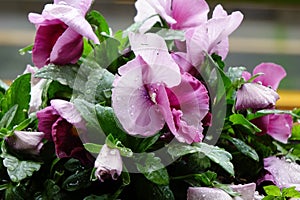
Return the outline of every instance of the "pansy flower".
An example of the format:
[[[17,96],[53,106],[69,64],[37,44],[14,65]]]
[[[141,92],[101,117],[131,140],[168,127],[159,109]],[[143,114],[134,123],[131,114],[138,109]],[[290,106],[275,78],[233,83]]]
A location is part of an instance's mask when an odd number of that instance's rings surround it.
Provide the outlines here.
[[[277,100],[279,99],[279,95],[276,92],[280,82],[286,75],[285,69],[276,64],[272,63],[262,63],[255,67],[253,71],[253,75],[262,74],[255,78],[252,83],[247,83],[243,84],[241,88],[237,91],[236,98],[236,109],[239,110],[251,108],[255,111],[262,109],[273,109]],[[293,122],[292,116],[288,114],[270,114],[265,116],[254,119],[252,122],[259,127],[263,131],[259,134],[266,134],[270,135],[274,139],[283,143],[287,143],[288,139],[291,135],[291,133]],[[243,72],[243,78],[248,81],[251,77],[251,74],[248,72]]]
[[[90,7],[92,0],[54,0],[54,4],[47,4],[44,8],[42,14],[30,13],[28,17],[31,23],[35,24],[37,30],[34,44],[32,52],[32,58],[35,65],[40,68],[47,64],[52,63],[61,65],[71,63],[76,63],[83,51],[83,36],[95,42],[93,43],[99,44],[99,41],[92,28],[85,18],[86,13]]]
[[[137,10],[137,14],[134,19],[137,22],[141,22],[145,21],[141,29],[147,30],[151,28],[155,23],[160,21],[159,17],[154,15],[158,15],[161,17],[167,22],[171,29],[180,30],[184,30],[198,26],[203,23],[207,21],[207,15],[209,11],[209,7],[207,3],[203,0],[189,0],[188,4],[185,0],[139,0],[134,4]]]
[[[42,141],[44,137],[45,134],[43,132],[39,132],[19,131],[14,131],[14,133],[13,135],[6,138],[5,140],[9,147],[15,151],[18,152],[34,155],[38,155],[39,154],[42,147],[43,147],[43,143]]]
[[[272,157],[265,158],[264,161],[264,168],[266,171],[266,175],[265,173],[264,177],[259,180],[258,179],[258,184],[260,184],[267,181],[267,182],[271,182],[280,188],[286,188],[295,186],[296,190],[300,191],[300,165],[294,162],[290,162],[281,157],[281,159],[274,156],[270,156]]]
[[[253,76],[255,75],[262,74],[255,78],[251,83],[247,83],[243,84],[237,92],[235,109],[238,110],[251,108],[256,110],[268,108],[273,108],[276,102],[279,98],[279,96],[276,92],[280,82],[286,75],[285,69],[279,65],[272,63],[262,63],[255,67],[253,71]],[[250,79],[252,75],[248,72],[243,72],[243,77],[246,81]]]
[[[208,93],[204,85],[188,73],[180,73],[179,67],[172,58],[168,51],[165,41],[160,36],[153,34],[146,34],[142,35],[136,34],[130,34],[129,38],[131,46],[136,56],[136,58],[125,65],[119,68],[119,76],[117,76],[113,84],[112,99],[112,106],[123,128],[131,135],[139,135],[147,137],[154,135],[163,128],[166,123],[172,133],[179,141],[189,143],[202,141],[202,120],[208,112],[209,108],[209,100]]]
[[[84,134],[85,130],[86,132],[85,122],[75,107],[73,103],[63,100],[56,99],[51,101],[51,106],[45,108],[37,112],[37,117],[39,121],[38,126],[39,131],[45,132],[45,138],[49,140],[54,142],[55,146],[56,155],[60,158],[70,157],[75,158],[79,160],[84,164],[89,164],[93,163],[94,159],[90,153],[86,151],[83,145],[79,134]]]
[[[241,12],[237,11],[232,13],[233,14],[228,15],[221,5],[217,5],[214,10],[211,19],[204,23],[192,29],[187,30],[185,34],[186,42],[186,51],[187,53],[186,58],[191,64],[197,68],[203,63],[205,55],[204,51],[210,55],[215,53],[222,57],[223,61],[225,59],[228,53],[229,49],[229,42],[228,38],[231,33],[236,30],[243,20],[243,16]]]
[[[96,159],[94,166],[96,168],[95,175],[101,182],[103,182],[107,179],[111,179],[115,180],[121,175],[122,169],[122,159],[120,153],[118,149],[113,149],[109,148],[106,144],[104,144],[101,149]]]

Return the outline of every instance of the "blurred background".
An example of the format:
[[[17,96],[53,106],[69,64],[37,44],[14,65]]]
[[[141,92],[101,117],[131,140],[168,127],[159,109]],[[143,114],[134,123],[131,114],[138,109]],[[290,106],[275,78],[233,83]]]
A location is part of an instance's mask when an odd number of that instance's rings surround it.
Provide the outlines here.
[[[288,76],[281,82],[280,89],[283,91],[292,92],[295,101],[300,102],[300,97],[298,91],[300,88],[300,0],[207,0],[212,11],[218,2],[230,13],[236,10],[241,10],[245,17],[243,22],[239,28],[230,36],[230,52],[225,61],[228,66],[245,66],[250,70],[261,62],[274,62],[281,65],[286,69]],[[31,64],[31,59],[30,55],[21,55],[17,53],[19,49],[33,43],[35,28],[27,19],[28,12],[35,12],[40,13],[46,3],[52,3],[52,1],[40,0],[1,0],[0,15],[0,79],[13,79],[19,74],[23,72],[27,64]],[[136,13],[134,6],[134,0],[95,0],[92,9],[98,10],[103,14],[114,31],[128,27],[133,22],[133,18]]]

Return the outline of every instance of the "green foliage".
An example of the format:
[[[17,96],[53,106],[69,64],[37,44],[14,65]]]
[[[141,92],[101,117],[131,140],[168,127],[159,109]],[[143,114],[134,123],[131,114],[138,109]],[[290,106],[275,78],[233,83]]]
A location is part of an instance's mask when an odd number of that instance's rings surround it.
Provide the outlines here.
[[[143,154],[138,154],[140,155],[136,158],[136,162],[137,168],[140,172],[144,174],[146,178],[156,184],[161,185],[168,185],[169,183],[169,178],[168,173],[165,167],[161,162],[161,160],[158,156],[157,158],[154,153],[145,153]]]
[[[5,145],[2,145],[2,154],[0,155],[3,159],[3,165],[7,168],[7,172],[12,182],[19,182],[24,179],[32,176],[34,172],[39,170],[41,166],[41,163],[30,161],[22,161],[15,157],[7,153],[7,150],[5,149]]]
[[[271,185],[263,187],[263,188],[267,195],[262,199],[265,200],[275,200],[273,199],[280,200],[285,200],[291,198],[300,198],[300,192],[296,190],[295,191],[295,187],[283,188],[281,191],[277,186]]]
[[[173,159],[189,154],[199,152],[203,154],[209,158],[212,161],[219,165],[230,174],[234,176],[234,169],[232,163],[229,161],[232,159],[232,155],[228,152],[216,146],[209,145],[205,143],[196,143],[192,146],[188,145],[176,144],[169,145],[168,149],[168,153],[173,157]]]
[[[27,112],[29,108],[30,94],[30,81],[31,75],[29,74],[25,74],[20,76],[11,84],[11,85],[7,90],[1,101],[1,115],[3,116],[6,112],[11,111],[9,112],[14,111],[14,117],[13,119],[9,119],[9,127],[7,128],[11,128],[15,125],[19,125],[18,124],[23,121],[27,118]],[[17,104],[17,108],[16,111],[12,110],[9,110],[16,106]]]

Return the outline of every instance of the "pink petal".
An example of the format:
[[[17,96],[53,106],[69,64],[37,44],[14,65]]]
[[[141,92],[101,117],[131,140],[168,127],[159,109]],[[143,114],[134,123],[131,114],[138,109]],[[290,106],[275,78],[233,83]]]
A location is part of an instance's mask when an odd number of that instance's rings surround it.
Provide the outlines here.
[[[55,19],[59,19],[75,31],[81,35],[89,39],[93,40],[95,44],[99,44],[100,43],[90,24],[86,21],[84,15],[77,9],[67,5],[47,4],[44,9],[42,14],[45,18],[50,20]]]
[[[186,39],[187,51],[187,59],[192,65],[196,67],[200,66],[203,62],[205,57],[205,52],[207,52],[209,47],[209,40],[208,38],[206,25],[202,25],[204,26],[200,26],[195,29],[191,29],[187,30],[185,35]]]
[[[167,0],[168,1],[164,0],[147,0],[147,1],[156,12],[158,14],[169,24],[173,24],[177,22],[176,21],[172,16],[171,10],[172,4],[171,6],[171,1]]]
[[[243,71],[242,73],[242,77],[243,77],[245,81],[247,81],[252,77],[251,73],[247,72],[248,71]]]
[[[188,73],[184,73],[182,76],[182,80],[180,84],[174,87],[167,90],[170,104],[171,108],[173,108],[172,113],[174,120],[175,125],[177,128],[176,132],[172,131],[172,132],[179,141],[188,143],[189,144],[193,142],[199,142],[203,139],[202,130],[203,132],[202,121],[207,114],[209,109],[209,98],[208,93],[204,85]],[[168,125],[172,125],[169,122]]]
[[[6,138],[6,140],[5,140],[11,148],[22,153],[27,153],[35,155],[38,155],[43,145],[42,139],[43,140],[45,134],[42,132],[36,132],[18,131],[14,131],[14,135]]]
[[[274,181],[277,186],[281,188],[285,188],[289,187],[296,186],[296,190],[300,191],[300,165],[297,164],[293,162],[287,162],[284,158],[280,159],[274,156],[273,157],[269,157],[264,159],[264,167],[270,174],[273,178]]]
[[[253,76],[254,75],[258,73],[262,73],[265,75],[262,75],[256,78],[255,81],[256,82],[260,82],[263,84],[261,85],[270,86],[275,90],[277,90],[278,87],[281,80],[286,76],[286,72],[282,66],[272,63],[262,63],[260,64],[254,68],[253,72]]]
[[[183,112],[183,120],[187,122],[187,124],[191,125],[198,128],[201,123],[202,119],[207,115],[209,108],[209,99],[208,92],[204,85],[200,81],[196,79],[188,73],[182,74],[182,79],[181,83],[177,86],[170,88],[169,95],[170,103],[171,107],[179,109]],[[174,98],[170,98],[172,96]]]
[[[187,200],[232,200],[232,197],[227,193],[225,191],[218,188],[199,187],[189,187],[187,193]]]
[[[159,16],[153,16],[157,14],[154,8],[152,8],[150,4],[147,1],[143,0],[137,0],[135,3],[135,7],[137,11],[137,15],[134,17],[134,21],[137,22],[143,22],[143,24],[141,28],[140,27],[140,32],[144,33],[145,32],[151,28],[155,23],[160,22],[160,20]],[[152,18],[149,18],[150,17]]]
[[[40,26],[37,30],[34,44],[32,52],[32,56],[33,62],[38,68],[40,68],[49,63],[49,59],[53,46],[57,40],[65,30],[67,28],[62,24],[55,24],[53,25],[44,26]]]
[[[63,4],[71,6],[80,10],[81,10],[81,11],[84,16],[89,9],[92,3],[92,0],[54,0],[54,4]]]
[[[183,112],[180,110],[173,109],[172,112],[176,128],[177,127],[178,127],[176,131],[177,132],[172,132],[178,141],[181,142],[185,143],[190,144],[193,142],[201,142],[203,138],[202,131],[203,131],[203,127],[201,126],[197,127],[189,125],[188,125],[186,121],[182,120]]]
[[[56,121],[59,117],[59,115],[57,111],[51,106],[50,106],[41,110],[36,113],[38,120],[38,130],[45,133],[45,138],[48,140],[52,140],[52,126]]]
[[[288,142],[288,138],[290,138],[292,133],[291,133],[293,122],[291,115],[287,114],[274,114],[270,115],[268,127],[267,134],[274,138],[274,139],[278,141],[286,144]]]
[[[237,91],[236,98],[236,110],[241,110],[250,108],[255,110],[274,107],[276,102],[279,98],[279,96],[274,90],[259,84],[255,83],[246,83],[242,85],[242,87]]]
[[[82,36],[70,28],[67,28],[65,32],[60,36],[53,47],[52,51],[50,55],[50,63],[59,64],[57,65],[62,65],[70,63],[76,63],[81,56],[83,49],[83,43]]]
[[[162,82],[166,84],[167,87],[172,87],[179,84],[181,79],[180,74],[180,70],[178,66],[172,58],[168,51],[166,44],[163,38],[162,38],[156,34],[149,33],[147,34],[136,34],[132,33],[128,35],[132,49],[137,56],[141,56],[145,62],[149,65],[150,69],[147,72],[146,84],[151,83],[158,83]]]
[[[162,116],[158,108],[151,99],[148,92],[148,88],[145,87],[144,78],[144,74],[147,74],[150,68],[139,55],[137,58],[129,62],[125,65],[120,68],[119,72],[121,76],[117,78],[113,85],[114,85],[112,92],[112,106],[116,115],[123,127],[129,134],[134,135],[150,136],[156,133],[164,126],[164,121]]]
[[[98,155],[96,160],[94,166],[96,169],[95,174],[101,182],[104,182],[107,174],[110,174],[112,179],[115,180],[117,179],[117,176],[120,176],[122,171],[122,159],[120,153],[118,149],[113,149],[109,148],[106,144],[104,144],[101,149],[101,150]]]
[[[55,147],[57,157],[62,158],[71,158],[69,157],[75,158],[79,160],[85,165],[90,165],[94,160],[93,156],[86,150],[85,149],[80,138],[79,137],[77,132],[73,129],[73,125],[71,124],[61,117],[59,117],[52,127],[52,136]]]
[[[187,4],[187,0],[173,0],[172,3],[172,17],[178,22],[176,23],[171,25],[172,28],[181,30],[195,27],[207,21],[207,15],[209,11],[209,8],[207,3],[203,0],[189,0]]]
[[[53,99],[55,100],[51,100],[51,106],[56,110],[59,115],[71,124],[75,126],[75,127],[79,129],[84,130],[86,129],[85,124],[85,122],[81,116],[79,112],[76,108],[73,103],[63,100],[57,99]]]

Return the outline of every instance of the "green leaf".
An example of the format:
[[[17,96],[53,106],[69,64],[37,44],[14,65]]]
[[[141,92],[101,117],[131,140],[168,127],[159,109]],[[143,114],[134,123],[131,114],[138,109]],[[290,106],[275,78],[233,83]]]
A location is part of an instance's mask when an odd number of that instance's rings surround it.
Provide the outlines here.
[[[86,169],[86,170],[81,171],[70,176],[63,182],[62,187],[64,189],[68,191],[74,191],[85,188],[89,187],[91,184],[90,179],[90,175],[91,171],[90,169]]]
[[[261,132],[261,129],[260,129],[255,125],[252,123],[241,114],[234,114],[230,116],[229,119],[233,124],[234,125],[239,125],[243,126],[247,128],[252,132],[254,133]]]
[[[121,52],[128,46],[129,42],[129,40],[127,36],[126,37],[123,31],[123,30],[119,30],[115,33],[114,38],[119,41],[120,45],[119,46],[119,51]]]
[[[30,82],[31,78],[31,74],[24,74],[15,79],[14,81],[4,95],[1,104],[2,110],[2,114],[6,113],[7,112],[13,107],[18,104],[18,108],[17,110],[14,118],[11,122],[10,125],[11,127],[15,125],[17,125],[23,121],[27,118],[27,113],[29,108],[30,96],[31,85]]]
[[[19,50],[19,54],[22,55],[26,55],[24,54],[32,52],[33,44],[31,44]]]
[[[77,76],[78,66],[76,65],[68,65],[60,66],[51,64],[49,65],[44,67],[40,69],[35,73],[35,77],[37,78],[41,78],[53,80],[57,81],[63,85],[66,85],[72,88],[75,80]]]
[[[299,198],[300,198],[300,192],[295,189],[297,187],[293,186],[295,187],[285,188],[283,188],[282,191],[282,196],[284,197]]]
[[[1,156],[3,159],[3,164],[7,169],[8,174],[12,182],[19,182],[24,179],[28,177],[31,177],[34,172],[39,170],[41,166],[41,164],[36,162],[30,161],[21,161],[17,158],[7,153],[5,149],[4,145],[2,145],[2,152]]]
[[[95,109],[95,105],[86,101],[82,99],[75,99],[73,102],[76,108],[80,113],[87,123],[87,127],[95,130],[99,133],[97,134],[104,134],[98,122],[96,113]]]
[[[176,158],[192,153],[200,152],[202,153],[206,156],[212,161],[219,165],[230,174],[234,176],[234,171],[233,164],[229,161],[232,159],[232,155],[228,152],[216,146],[205,144],[207,143],[194,143],[193,146],[180,144],[173,144],[169,145],[168,149],[168,153],[174,158],[172,159]]]
[[[109,195],[105,194],[100,196],[92,195],[88,196],[83,199],[85,200],[112,200],[112,199]]]
[[[219,103],[222,99],[223,101],[226,96],[226,90],[227,90],[232,87],[231,86],[231,81],[226,75],[221,67],[218,63],[216,63],[210,55],[206,54],[204,62],[198,69],[199,70],[201,75],[207,83],[208,89],[210,93],[211,99],[215,99],[215,104]]]
[[[270,186],[264,186],[263,188],[267,195],[277,196],[281,196],[281,192],[279,188],[278,187],[273,185],[268,185]]]
[[[12,107],[5,113],[0,122],[0,128],[8,128],[13,120],[16,114],[18,107],[18,105],[15,105]]]
[[[1,80],[0,81],[0,92],[5,93],[5,91],[10,87],[8,85]]]
[[[291,140],[300,140],[300,125],[299,124],[295,124],[294,126],[293,124],[292,131],[292,135],[290,139]]]
[[[118,138],[115,139],[112,134],[110,134],[106,137],[106,141],[105,142],[108,146],[109,147],[113,149],[118,149],[121,155],[127,157],[132,157],[133,155],[133,154],[132,150],[124,146],[121,141],[118,140]]]
[[[208,171],[203,173],[198,174],[194,174],[180,177],[175,177],[172,179],[180,179],[182,178],[192,186],[195,187],[199,187],[204,186],[209,187],[213,186],[215,181],[216,181],[217,175],[215,172]]]
[[[240,78],[241,80],[242,74],[246,69],[245,67],[229,67],[226,73],[226,74],[231,81],[234,82],[238,81]]]
[[[105,35],[109,36],[110,35],[110,31],[108,23],[107,24],[106,20],[102,14],[97,11],[93,10],[89,12],[86,17],[87,21],[95,28],[95,32],[98,37],[101,43],[102,42],[108,37],[105,37]],[[106,34],[103,34],[104,33]]]
[[[84,146],[86,150],[92,153],[98,154],[100,151],[103,145],[96,144],[92,143],[85,143]]]
[[[136,162],[137,168],[138,170],[145,175],[146,178],[156,184],[161,185],[168,185],[169,183],[169,176],[167,171],[165,167],[161,162],[161,160],[158,156],[157,158],[154,153],[142,153],[137,159],[137,164]]]
[[[95,104],[95,109],[98,121],[104,133],[107,135],[111,134],[114,138],[118,138],[122,143],[125,139],[126,141],[127,133],[120,128],[121,126],[121,125],[117,123],[117,119],[111,107],[103,106],[102,106],[98,104],[96,106]]]
[[[179,30],[165,29],[160,29],[156,34],[160,36],[166,40],[174,40],[185,41],[185,35],[184,31]]]
[[[256,151],[251,147],[241,140],[236,138],[229,137],[225,138],[228,139],[240,152],[256,161],[259,161],[259,157]]]
[[[48,81],[43,88],[42,98],[43,102],[42,103],[42,107],[45,107],[49,105],[50,100],[55,99],[70,99],[73,92],[71,88],[69,86],[65,85],[63,85],[57,81],[49,80]]]
[[[135,178],[135,181],[133,186],[135,189],[134,199],[153,200],[175,200],[174,194],[168,185],[158,185],[152,182],[145,180],[143,177],[139,176]]]

